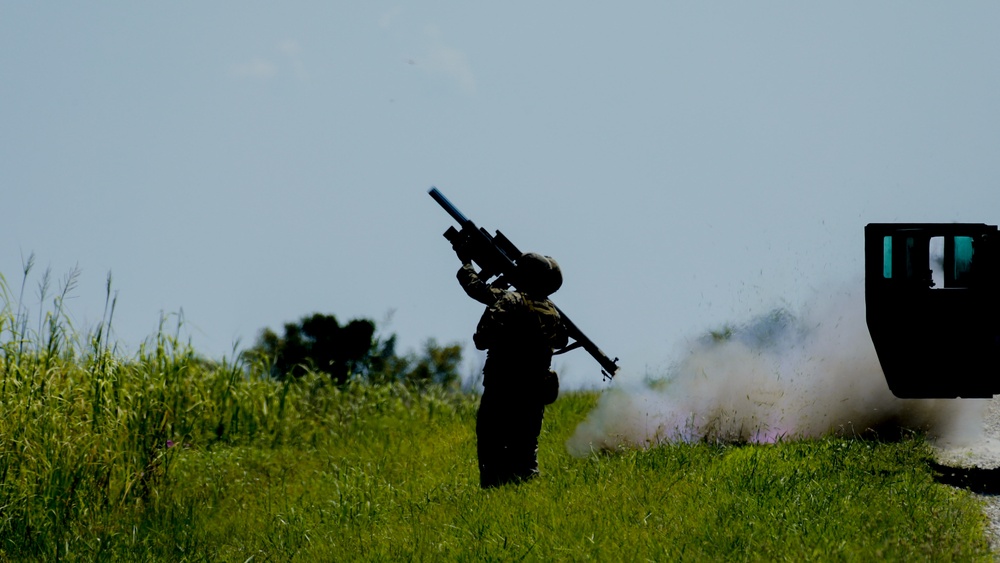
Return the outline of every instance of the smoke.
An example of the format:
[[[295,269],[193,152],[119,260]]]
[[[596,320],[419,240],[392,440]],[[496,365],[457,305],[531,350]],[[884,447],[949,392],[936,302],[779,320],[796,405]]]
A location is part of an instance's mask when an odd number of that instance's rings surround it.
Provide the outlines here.
[[[951,444],[969,444],[981,438],[984,417],[989,400],[903,400],[895,398],[888,389],[866,326],[863,290],[828,291],[810,302],[798,316],[779,308],[740,326],[726,327],[689,342],[678,354],[679,360],[661,377],[640,378],[626,372],[616,377],[616,385],[602,395],[597,406],[578,427],[566,445],[572,455],[583,456],[595,450],[650,446],[675,441],[770,442],[780,439],[816,437],[832,434],[847,436],[899,436],[905,428],[925,432],[930,439]]]

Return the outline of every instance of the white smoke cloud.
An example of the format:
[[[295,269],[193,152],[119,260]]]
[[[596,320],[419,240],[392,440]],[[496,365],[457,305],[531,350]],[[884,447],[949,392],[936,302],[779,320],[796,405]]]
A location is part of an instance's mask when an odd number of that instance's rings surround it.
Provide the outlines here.
[[[616,386],[602,394],[598,405],[578,427],[566,446],[573,455],[583,456],[594,450],[651,446],[664,442],[703,440],[768,442],[784,438],[816,437],[829,434],[856,435],[893,427],[926,431],[931,438],[954,443],[969,443],[980,438],[983,419],[989,400],[903,400],[895,398],[888,389],[866,326],[863,290],[828,292],[797,317],[780,309],[737,328],[727,329],[690,343],[677,362],[662,379],[639,380],[623,373],[616,378]],[[863,282],[850,287],[863,289]]]

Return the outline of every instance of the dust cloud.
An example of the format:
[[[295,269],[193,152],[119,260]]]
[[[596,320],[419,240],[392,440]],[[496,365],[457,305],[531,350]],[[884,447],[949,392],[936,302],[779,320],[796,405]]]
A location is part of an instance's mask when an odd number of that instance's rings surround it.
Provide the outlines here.
[[[566,443],[571,455],[584,456],[595,450],[654,446],[661,443],[682,441],[761,442],[831,435],[897,437],[908,429],[923,432],[931,439],[955,446],[980,441],[989,400],[903,400],[893,397],[886,384],[866,326],[863,289],[841,289],[822,293],[797,314],[779,308],[739,326],[724,328],[688,342],[675,354],[678,359],[665,374],[645,377],[622,372]],[[850,287],[863,288],[863,282]]]

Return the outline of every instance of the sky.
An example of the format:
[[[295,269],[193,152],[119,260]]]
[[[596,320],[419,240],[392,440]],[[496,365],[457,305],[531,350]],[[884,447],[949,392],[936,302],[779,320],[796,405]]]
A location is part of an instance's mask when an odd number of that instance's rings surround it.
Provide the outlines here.
[[[566,280],[553,299],[587,335],[631,373],[662,373],[685,343],[723,325],[743,322],[778,307],[794,309],[830,287],[860,287],[863,280],[863,227],[869,222],[997,222],[1000,218],[1000,4],[989,2],[635,2],[586,7],[574,2],[484,4],[451,2],[177,2],[158,4],[3,2],[0,11],[0,267],[11,294],[19,294],[24,261],[36,256],[23,304],[39,311],[37,282],[46,268],[57,281],[78,267],[80,275],[67,306],[75,327],[84,330],[102,319],[108,273],[118,302],[112,327],[122,349],[133,351],[156,331],[163,315],[171,327],[183,313],[182,332],[200,353],[218,359],[253,343],[258,333],[315,312],[375,320],[382,335],[397,334],[401,352],[417,351],[428,338],[465,345],[470,372],[481,362],[470,341],[483,307],[465,296],[454,277],[459,264],[442,234],[454,222],[426,193],[434,185],[477,225],[506,234],[521,249],[555,256]],[[598,365],[581,350],[556,360],[567,385],[603,385]]]

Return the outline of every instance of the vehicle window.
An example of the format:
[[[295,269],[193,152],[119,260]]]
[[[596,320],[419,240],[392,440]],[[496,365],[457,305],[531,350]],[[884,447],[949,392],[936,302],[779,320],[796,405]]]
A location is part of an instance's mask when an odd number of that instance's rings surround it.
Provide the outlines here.
[[[906,269],[906,274],[905,279],[912,280],[917,274],[916,256],[914,256],[916,242],[913,237],[906,237],[905,247]]]
[[[883,274],[884,278],[888,279],[892,278],[892,236],[885,236],[883,246]]]
[[[942,236],[930,237],[928,248],[929,252],[928,257],[928,263],[930,267],[931,279],[931,287],[939,289],[946,287],[945,278],[945,237]]]
[[[972,237],[964,236],[954,236],[954,253],[953,278],[958,286],[967,286],[972,265],[974,250]]]

